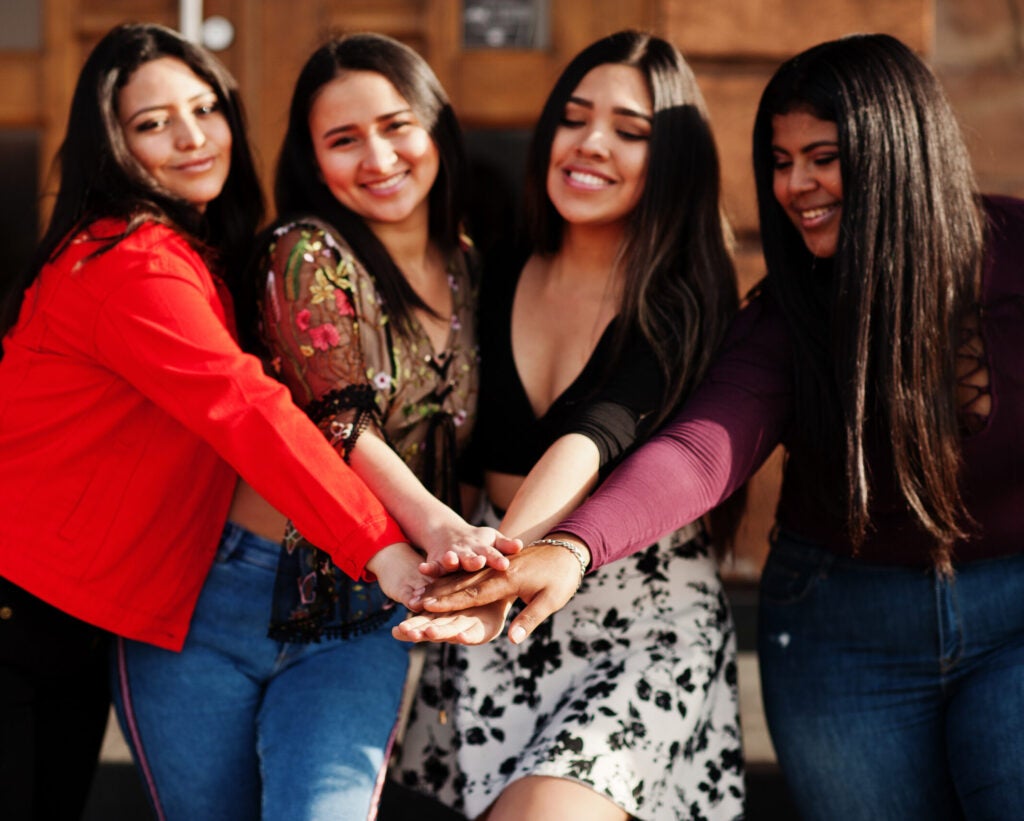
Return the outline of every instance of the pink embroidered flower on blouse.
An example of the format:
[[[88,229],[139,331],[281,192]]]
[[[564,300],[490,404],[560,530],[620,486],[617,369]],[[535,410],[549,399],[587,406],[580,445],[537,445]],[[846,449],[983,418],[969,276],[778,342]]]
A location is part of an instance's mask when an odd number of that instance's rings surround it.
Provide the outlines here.
[[[459,427],[465,423],[468,417],[467,410],[461,409],[453,416],[453,422],[456,427]]]
[[[310,328],[311,313],[308,309],[304,309],[296,314],[295,319],[296,326],[301,331],[305,331]]]
[[[372,378],[373,386],[379,390],[387,390],[391,385],[392,381],[390,375],[383,372],[379,372]]]
[[[339,288],[335,290],[335,300],[338,313],[342,316],[354,316],[355,312],[345,291]]]
[[[325,324],[309,329],[309,333],[313,347],[322,351],[326,351],[338,344],[340,340],[340,336],[335,326],[328,324]]]

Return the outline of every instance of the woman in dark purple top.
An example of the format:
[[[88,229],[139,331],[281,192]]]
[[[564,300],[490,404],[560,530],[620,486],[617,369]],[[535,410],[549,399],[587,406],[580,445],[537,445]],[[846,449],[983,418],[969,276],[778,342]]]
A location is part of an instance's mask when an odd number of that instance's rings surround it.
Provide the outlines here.
[[[768,277],[736,323],[719,360],[681,414],[622,465],[579,510],[560,524],[555,535],[587,548],[593,568],[627,555],[657,535],[703,514],[748,477],[780,441],[788,451],[773,546],[762,577],[759,648],[765,705],[773,742],[803,817],[814,819],[1014,818],[1024,802],[1024,310],[1024,203],[1008,198],[979,198],[952,111],[932,74],[905,46],[888,36],[870,34],[821,44],[782,65],[763,94],[754,133],[755,168]],[[439,611],[515,592],[531,604],[511,627],[520,640],[571,594],[571,565],[553,548],[532,548],[503,576],[473,580],[468,591],[426,605]]]

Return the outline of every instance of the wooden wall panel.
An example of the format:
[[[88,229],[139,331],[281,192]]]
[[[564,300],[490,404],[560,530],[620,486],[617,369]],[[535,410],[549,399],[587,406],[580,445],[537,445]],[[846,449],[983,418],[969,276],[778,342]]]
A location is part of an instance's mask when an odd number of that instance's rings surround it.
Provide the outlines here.
[[[0,88],[3,92],[0,96],[0,125],[7,127],[30,127],[37,126],[41,119],[41,78],[37,59],[34,52],[0,52]]]
[[[815,43],[854,32],[886,32],[898,37],[920,52],[929,54],[934,46],[934,2],[930,0],[888,0],[884,2],[861,0],[733,0],[729,2],[693,2],[689,0],[663,0],[664,31],[689,58],[781,60]]]
[[[724,72],[711,68],[697,71],[698,81],[705,97],[720,156],[724,204],[735,231],[743,235],[756,234],[758,222],[751,156],[751,136],[756,108],[764,83],[759,74]]]

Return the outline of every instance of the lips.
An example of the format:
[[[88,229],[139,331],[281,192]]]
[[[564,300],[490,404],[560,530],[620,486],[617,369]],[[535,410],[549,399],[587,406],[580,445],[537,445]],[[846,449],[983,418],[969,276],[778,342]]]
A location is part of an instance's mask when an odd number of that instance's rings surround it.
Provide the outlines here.
[[[392,193],[400,187],[410,172],[406,170],[390,175],[385,178],[368,182],[361,183],[361,187],[376,195],[387,195]]]
[[[174,166],[175,171],[187,173],[203,173],[212,169],[216,161],[216,156],[196,158]]]
[[[569,167],[562,171],[563,176],[569,185],[573,187],[588,190],[602,190],[612,185],[616,182],[605,175],[594,172],[595,171]]]
[[[813,228],[826,222],[835,214],[840,210],[840,203],[833,203],[825,206],[818,206],[811,208],[793,208],[794,212],[799,219],[801,225],[807,228]]]

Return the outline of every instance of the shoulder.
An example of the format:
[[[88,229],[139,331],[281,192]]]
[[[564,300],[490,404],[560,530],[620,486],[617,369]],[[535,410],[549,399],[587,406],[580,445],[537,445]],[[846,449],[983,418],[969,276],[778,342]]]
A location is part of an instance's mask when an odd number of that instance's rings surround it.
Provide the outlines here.
[[[791,343],[791,336],[783,313],[773,292],[770,277],[762,281],[751,293],[733,320],[721,347],[722,352],[734,352],[738,350],[756,350],[765,355],[776,353],[784,356],[789,354]]]
[[[1024,255],[1024,200],[1003,196],[986,196],[982,200],[988,223],[987,274],[988,283],[987,288],[991,296],[998,296],[1008,289],[1015,293],[1024,293],[1024,278],[1022,274]]]
[[[71,242],[66,252],[73,258],[75,270],[88,270],[91,279],[125,280],[143,275],[176,275],[190,277],[210,275],[206,263],[184,235],[170,226],[155,222],[145,222],[126,236],[120,237],[127,226],[123,221],[104,219],[93,223],[79,233]]]
[[[1010,242],[1016,244],[1018,248],[1024,247],[1024,200],[1007,196],[987,195],[982,198],[982,205],[987,219],[990,242],[994,244]]]
[[[345,257],[355,257],[351,247],[338,230],[328,223],[314,216],[305,216],[281,222],[273,226],[265,235],[266,251],[269,254],[279,253],[283,250],[289,252],[298,247],[305,252],[315,254],[320,252]]]

